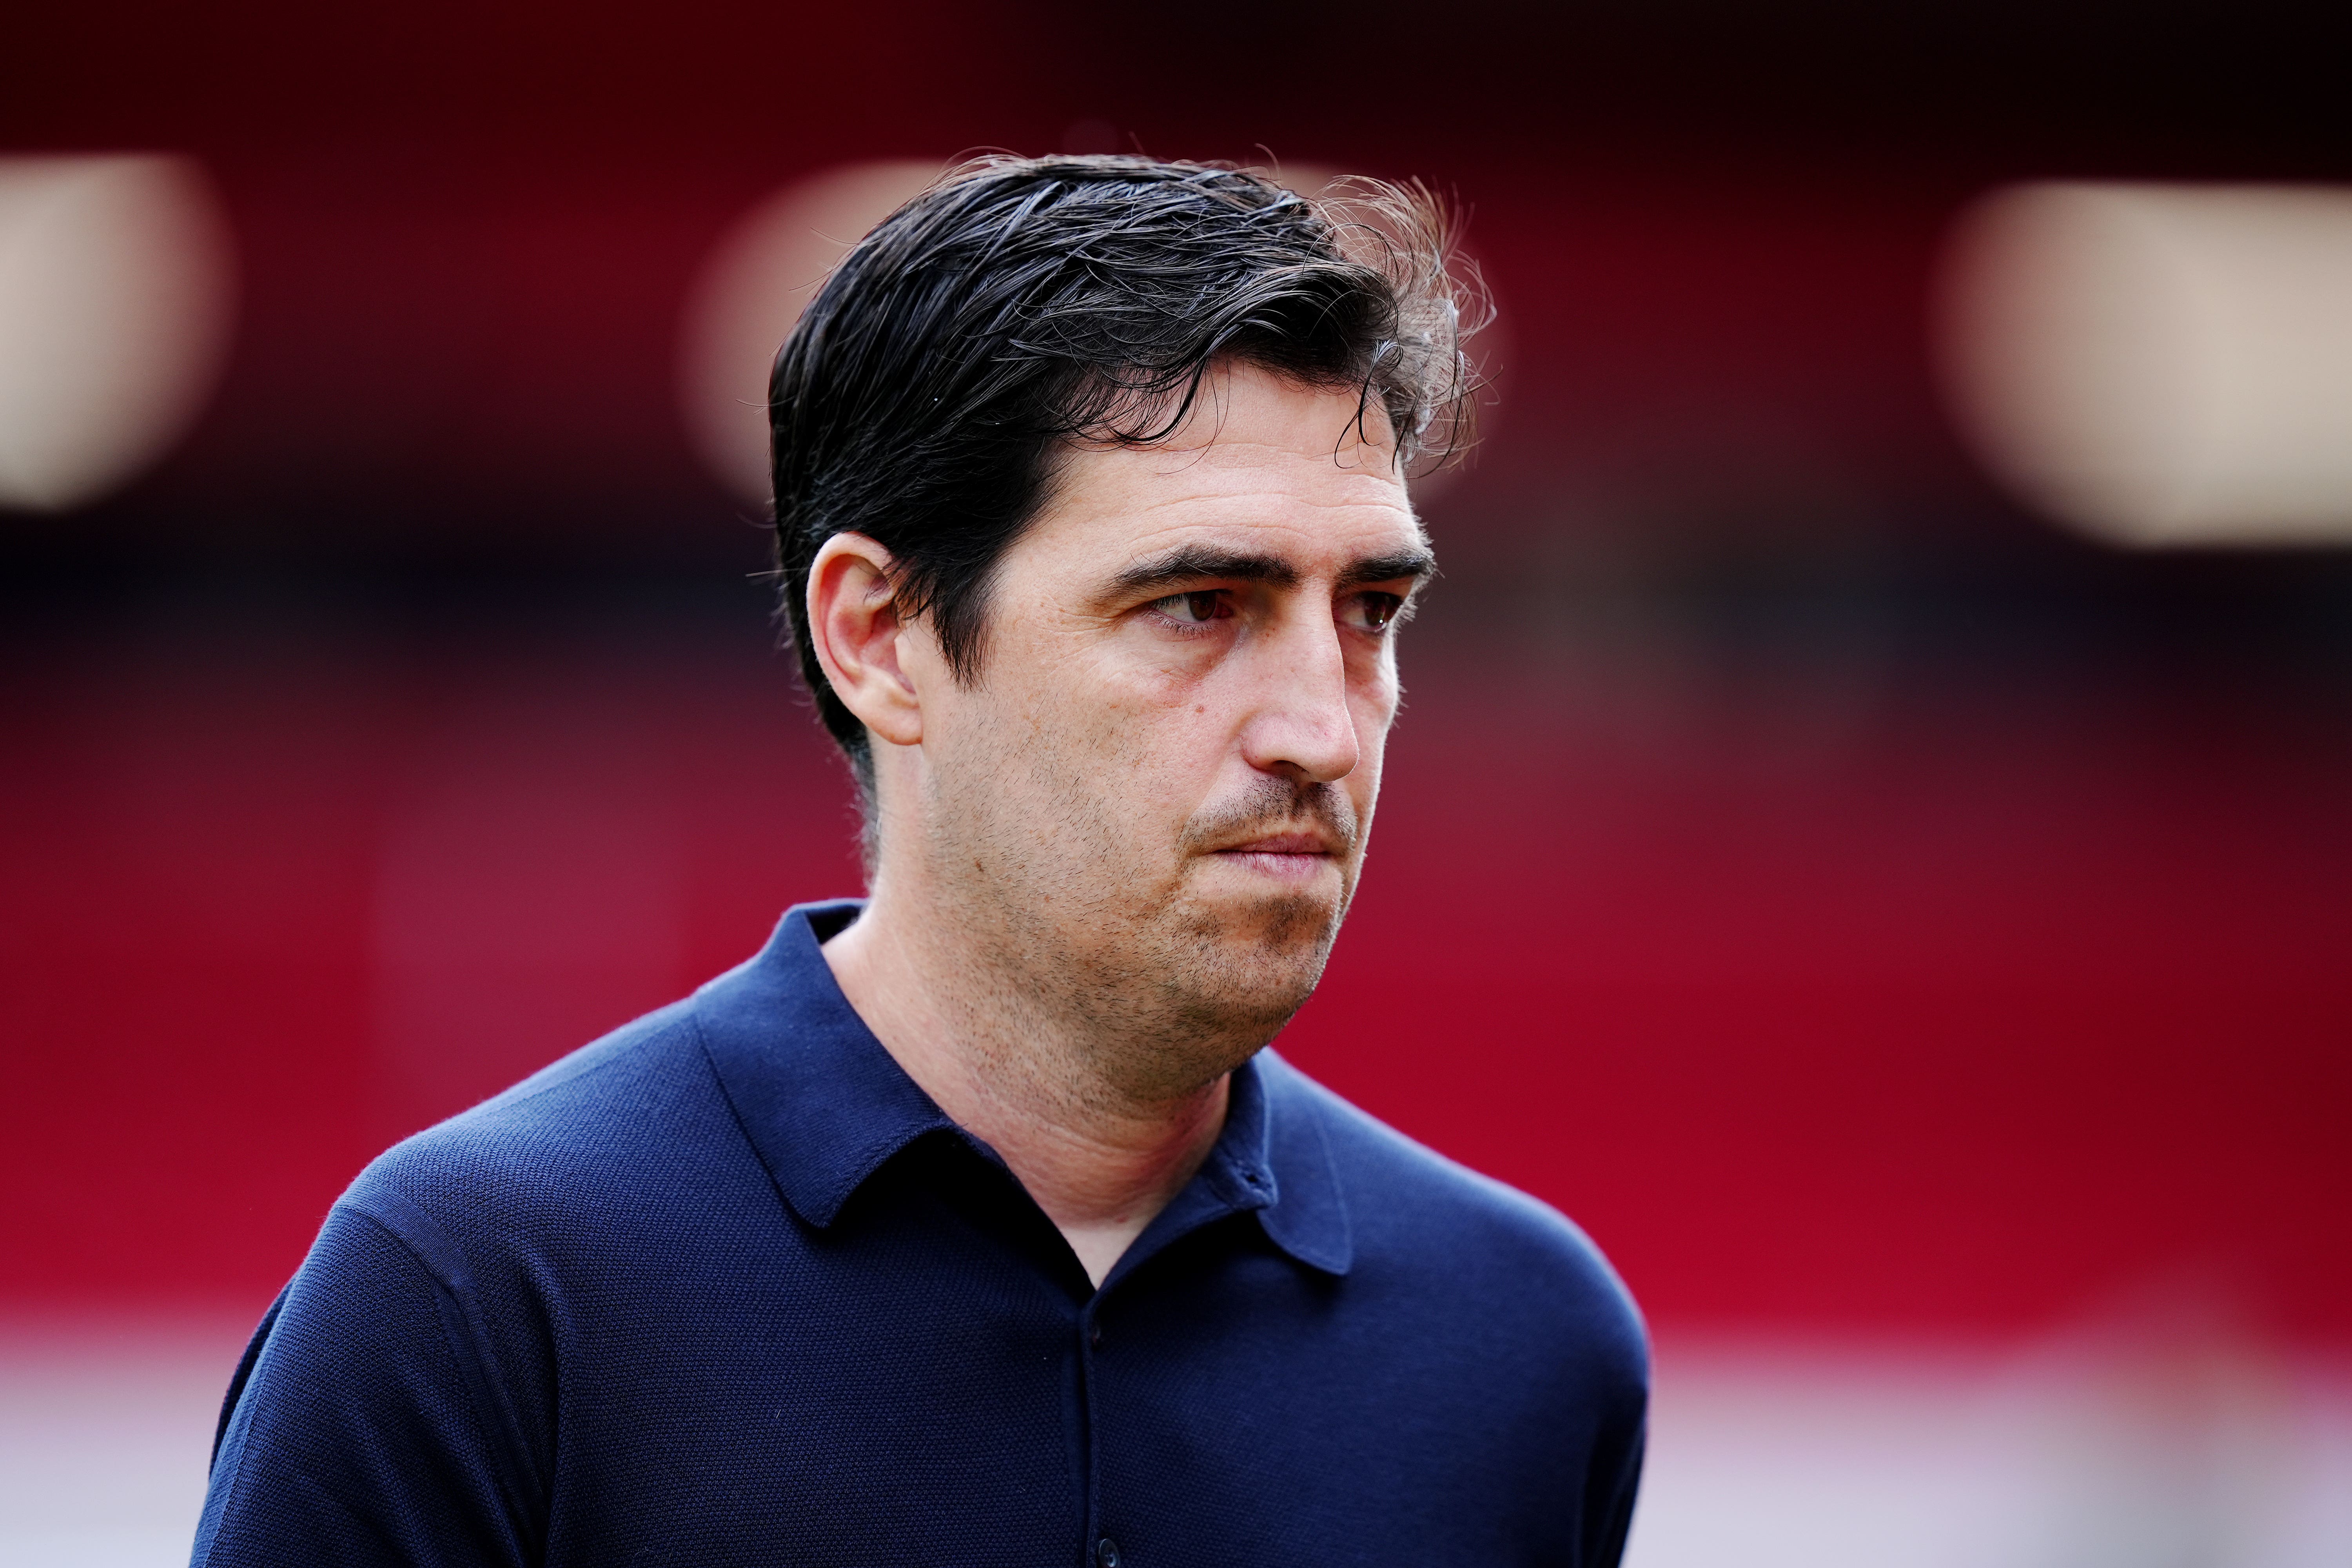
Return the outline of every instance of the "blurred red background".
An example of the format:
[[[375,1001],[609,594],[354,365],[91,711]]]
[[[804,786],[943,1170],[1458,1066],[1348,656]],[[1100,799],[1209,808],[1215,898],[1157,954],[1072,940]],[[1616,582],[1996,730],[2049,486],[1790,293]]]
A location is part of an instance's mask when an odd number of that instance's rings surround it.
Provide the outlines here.
[[[191,440],[127,494],[77,515],[6,519],[0,815],[6,1095],[0,1101],[0,1297],[16,1303],[266,1302],[341,1187],[376,1149],[748,955],[784,904],[856,889],[847,787],[772,647],[756,521],[697,467],[674,410],[673,360],[689,279],[728,223],[776,184],[846,160],[1005,146],[1305,161],[1427,181],[1457,196],[1503,316],[1500,409],[1475,467],[1426,504],[1446,574],[1405,643],[1409,689],[1366,887],[1324,986],[1281,1048],[1380,1116],[1578,1216],[1664,1326],[2008,1337],[2080,1319],[2152,1289],[2217,1290],[2262,1331],[2315,1346],[2352,1343],[2352,573],[2335,556],[2122,557],[2063,538],[1995,496],[1945,433],[1923,347],[1938,235],[1967,197],[2004,178],[2054,173],[2347,177],[2352,155],[2326,36],[2282,10],[1801,6],[1784,10],[1269,5],[1108,15],[1062,4],[977,9],[169,6],[151,1],[19,17],[0,76],[0,144],[191,150],[221,182],[242,254],[244,316],[226,384]]]

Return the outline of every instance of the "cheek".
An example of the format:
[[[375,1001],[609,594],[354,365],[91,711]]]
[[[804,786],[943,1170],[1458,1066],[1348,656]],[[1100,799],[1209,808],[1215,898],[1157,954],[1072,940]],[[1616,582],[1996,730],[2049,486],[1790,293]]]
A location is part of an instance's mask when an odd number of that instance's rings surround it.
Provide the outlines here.
[[[1034,779],[1045,800],[1033,800],[1030,807],[1130,822],[1185,806],[1189,777],[1215,760],[1215,706],[1193,683],[1157,672],[1111,671],[1082,657],[1038,664],[1017,685],[1004,683],[1005,733],[992,744],[1006,763]]]
[[[1193,819],[1207,805],[1236,788],[1235,704],[1221,700],[1213,682],[1152,679],[1128,684],[1097,708],[1087,748],[1085,784],[1105,797],[1104,812],[1125,822],[1138,843],[1159,843]]]
[[[1384,754],[1385,743],[1400,703],[1401,691],[1391,665],[1380,678],[1369,681],[1351,694],[1350,706],[1356,729],[1360,759],[1355,777],[1360,792],[1367,797],[1378,781]]]
[[[1396,713],[1402,697],[1394,662],[1392,647],[1383,647],[1376,663],[1351,682],[1349,700],[1361,744],[1373,745],[1384,737]]]
[[[1129,774],[1137,795],[1173,803],[1188,809],[1200,800],[1233,747],[1230,718],[1209,694],[1188,689],[1125,704],[1114,719],[1108,752]]]

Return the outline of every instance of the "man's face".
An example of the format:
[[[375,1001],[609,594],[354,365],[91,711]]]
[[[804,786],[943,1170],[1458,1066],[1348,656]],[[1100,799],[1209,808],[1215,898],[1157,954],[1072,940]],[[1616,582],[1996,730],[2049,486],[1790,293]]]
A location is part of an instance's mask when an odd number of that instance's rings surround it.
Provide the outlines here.
[[[1150,447],[1086,447],[1068,453],[1042,514],[1006,553],[993,580],[980,678],[970,689],[924,682],[921,807],[936,875],[1006,938],[1004,959],[1040,998],[1077,1012],[1119,1059],[1098,1064],[1131,1093],[1181,1093],[1229,1068],[1272,1036],[1313,990],[1361,866],[1398,689],[1393,630],[1431,561],[1376,406],[1360,433],[1355,393],[1304,390],[1247,366],[1213,374],[1193,418],[1171,440]]]

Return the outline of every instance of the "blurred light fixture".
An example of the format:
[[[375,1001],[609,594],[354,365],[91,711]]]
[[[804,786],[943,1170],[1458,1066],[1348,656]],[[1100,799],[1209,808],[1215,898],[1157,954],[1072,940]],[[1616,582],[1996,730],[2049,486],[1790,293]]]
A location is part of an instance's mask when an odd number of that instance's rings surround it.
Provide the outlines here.
[[[166,450],[199,413],[216,379],[228,340],[232,309],[232,255],[227,228],[207,180],[192,162],[162,154],[0,157],[0,505],[58,511],[91,500],[125,482]]]
[[[683,418],[700,455],[727,487],[748,501],[764,505],[770,499],[767,403],[768,376],[776,353],[829,271],[860,237],[940,174],[940,163],[918,161],[888,161],[842,165],[785,188],[751,209],[716,246],[688,299],[681,339],[679,389]]]
[[[1944,381],[1965,433],[1989,466],[2025,500],[2087,533],[2126,546],[2352,543],[2352,188],[2050,182],[2011,188],[1991,195],[1963,218],[1948,250],[1938,327]]]

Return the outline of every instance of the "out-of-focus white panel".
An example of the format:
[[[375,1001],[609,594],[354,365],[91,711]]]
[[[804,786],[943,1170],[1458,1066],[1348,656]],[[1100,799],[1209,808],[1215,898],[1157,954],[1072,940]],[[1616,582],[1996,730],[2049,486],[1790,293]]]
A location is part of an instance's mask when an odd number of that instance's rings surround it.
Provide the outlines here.
[[[205,177],[189,161],[160,154],[0,158],[0,505],[61,510],[95,499],[124,482],[165,451],[191,423],[215,384],[227,342],[232,309],[232,263],[227,230]]]
[[[2098,538],[2132,545],[2352,542],[2352,188],[2050,182],[2011,188],[1988,197],[1960,222],[1948,252],[1939,330],[1945,379],[1961,426],[1986,463],[2029,503]]]
[[[1666,1341],[1657,1357],[1649,1458],[1626,1568],[2326,1568],[2352,1561],[2352,1384],[2339,1364],[2273,1359],[2247,1346],[2183,1338],[2085,1337],[2019,1354],[1984,1348]]]
[[[748,213],[716,247],[690,296],[682,332],[679,376],[681,408],[689,435],[710,468],[731,490],[756,504],[770,500],[767,401],[768,376],[777,351],[831,269],[858,239],[941,174],[941,164],[919,161],[884,161],[840,166],[778,192]]]
[[[0,1568],[171,1568],[186,1563],[205,1489],[209,1453],[219,1405],[257,1310],[126,1320],[0,1321]]]

